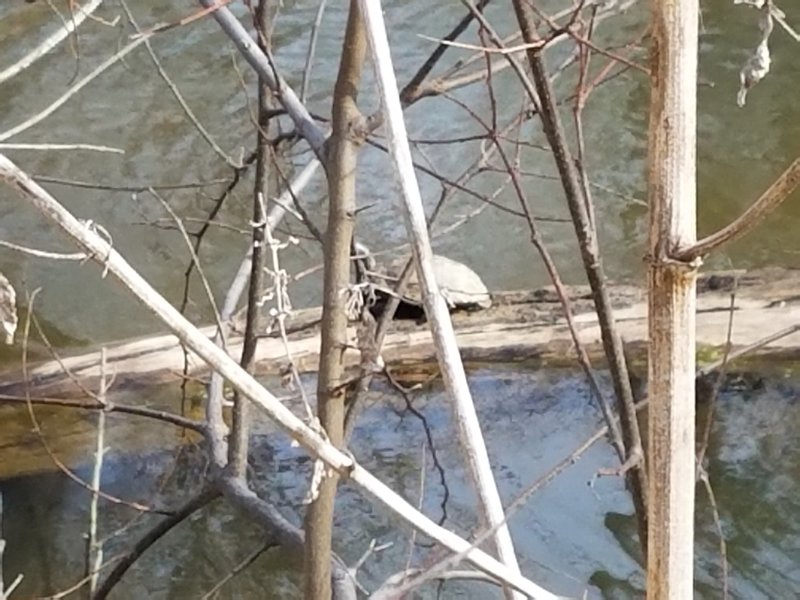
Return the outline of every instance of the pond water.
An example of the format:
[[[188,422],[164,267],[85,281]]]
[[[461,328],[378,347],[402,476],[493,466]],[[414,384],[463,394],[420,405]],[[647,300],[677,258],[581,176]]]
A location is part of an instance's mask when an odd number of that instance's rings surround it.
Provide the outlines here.
[[[800,520],[800,449],[795,439],[800,420],[800,378],[787,376],[723,390],[709,450],[709,469],[727,542],[731,597],[758,600],[796,597],[800,586]],[[619,478],[592,479],[599,468],[614,466],[615,456],[606,443],[600,442],[546,487],[532,495],[509,520],[524,573],[553,590],[574,597],[632,599],[641,597],[643,584],[629,498]],[[582,377],[571,371],[546,370],[535,371],[497,367],[473,371],[470,377],[502,496],[506,506],[595,432],[601,420]],[[439,388],[417,393],[412,402],[430,428],[436,459],[446,472],[444,486],[426,445],[423,421],[404,410],[405,403],[379,386],[354,436],[353,451],[361,462],[412,503],[419,502],[421,477],[425,478],[421,505],[428,514],[465,533],[475,525],[474,499],[451,435],[450,411]],[[19,572],[26,574],[19,597],[51,594],[79,580],[83,567],[83,536],[88,524],[88,493],[62,476],[47,474],[6,480],[0,486],[4,500],[5,574],[8,579]],[[256,530],[219,502],[193,516],[145,554],[119,587],[114,598],[199,598],[263,541]],[[122,457],[112,449],[103,477],[104,490],[121,497],[163,507],[176,507],[200,484],[205,463],[202,449],[185,445],[177,453],[143,453],[138,458]],[[368,561],[359,577],[369,589],[406,564],[410,535],[345,483],[337,517],[336,550],[352,565],[373,541],[394,544]],[[299,525],[311,463],[302,451],[289,448],[283,435],[261,421],[251,462],[255,488],[279,506],[286,516]],[[221,598],[295,598],[299,565],[272,549],[223,588]],[[703,486],[698,486],[696,598],[720,598],[719,541]],[[103,501],[101,505],[100,536],[109,536],[106,557],[121,553],[156,519]],[[443,598],[500,598],[491,586],[446,584]],[[418,545],[413,554],[422,561],[430,550]],[[434,597],[434,587],[428,587],[420,597]]]
[[[719,228],[745,207],[800,153],[800,106],[795,101],[800,80],[796,44],[780,31],[774,33],[772,73],[752,93],[745,109],[735,107],[739,69],[755,36],[754,11],[720,0],[705,2],[701,47],[699,102],[699,168],[698,226],[701,233]],[[8,142],[94,143],[123,148],[125,155],[78,152],[9,151],[10,157],[35,175],[121,186],[179,185],[231,177],[230,169],[207,146],[179,108],[143,48],[135,51],[43,122]],[[635,280],[641,275],[647,220],[646,208],[631,198],[644,198],[648,82],[641,74],[625,73],[593,93],[584,115],[589,173],[595,183],[613,191],[594,190],[605,263],[612,279]],[[1,250],[0,269],[24,291],[42,287],[36,307],[69,338],[102,341],[151,332],[160,326],[122,291],[102,280],[96,267],[31,259]],[[206,20],[156,37],[152,44],[191,107],[222,147],[235,157],[252,145],[252,125],[239,74],[231,66],[233,54],[214,22]],[[177,302],[183,295],[182,273],[190,257],[179,234],[151,225],[167,216],[160,204],[145,193],[77,188],[49,183],[44,185],[81,218],[91,218],[109,231],[115,245],[164,295]],[[546,275],[530,243],[526,224],[516,216],[491,208],[436,243],[439,251],[472,265],[492,289],[526,288],[546,283]],[[385,2],[399,83],[407,82],[434,46],[418,35],[440,36],[464,13],[460,2],[420,2]],[[359,235],[377,251],[406,241],[390,167],[382,152],[365,147],[359,176],[359,205],[371,207],[359,214]],[[0,87],[0,130],[10,129],[53,101],[72,81],[77,65],[65,46]],[[797,265],[800,207],[797,193],[760,230],[709,259],[711,267]],[[47,4],[2,3],[0,10],[0,55],[9,65],[54,26]],[[284,2],[275,41],[277,59],[290,84],[299,86],[316,1]],[[480,127],[455,103],[434,97],[412,106],[406,113],[411,139],[452,139],[480,133]],[[308,102],[313,113],[327,116],[345,16],[341,4],[333,2],[323,23]],[[72,247],[9,189],[0,189],[0,238],[39,247]],[[200,254],[213,289],[222,296],[247,243],[241,234],[214,227]],[[81,29],[79,72],[83,76],[119,46],[121,31],[91,21]],[[418,159],[453,178],[478,157],[479,142],[419,147]],[[583,277],[570,224],[542,223],[542,231],[566,280],[577,283]],[[536,215],[566,216],[561,186],[554,180],[529,177],[524,182]],[[222,188],[163,190],[164,196],[183,217],[204,218]],[[601,39],[621,44],[640,32],[647,18],[645,2],[600,28]],[[155,9],[150,2],[130,2],[139,24],[169,21],[192,11],[196,3],[185,0]],[[521,92],[509,71],[497,74],[501,124],[519,109]],[[243,228],[250,213],[247,185],[238,189],[217,220]],[[317,244],[305,243],[284,254],[284,265],[291,274],[320,263]],[[316,224],[325,226],[324,184],[320,179],[300,196]],[[523,151],[523,171],[551,175],[555,172],[549,154],[532,149]],[[458,89],[455,96],[487,118],[490,99],[482,86]],[[318,302],[319,280],[309,277],[292,286],[292,297],[299,306]],[[477,207],[462,194],[448,204],[438,224],[447,226]],[[512,31],[512,13],[504,6],[492,3],[489,15],[501,31]],[[431,210],[440,195],[439,183],[420,175],[424,201]],[[491,193],[503,178],[487,172],[470,183],[477,192]],[[196,280],[190,314],[208,319],[208,305]],[[362,98],[366,113],[376,106],[369,76]],[[455,49],[446,55],[439,72],[469,53]],[[518,210],[518,202],[509,188],[497,201]],[[520,134],[539,144],[538,127],[526,126]],[[800,22],[800,6],[786,6],[789,22]],[[242,61],[237,61],[252,93],[253,77]],[[111,4],[98,14],[110,19],[120,12]],[[558,81],[564,93],[574,83],[568,78]],[[304,233],[298,223],[286,222],[293,232]],[[560,46],[554,53],[554,62],[565,54]],[[646,62],[643,51],[633,57]]]
[[[44,186],[80,217],[94,219],[110,232],[115,246],[171,301],[180,302],[188,254],[178,233],[153,226],[167,215],[148,194],[117,189],[190,184],[230,178],[231,172],[197,135],[140,47],[42,123],[8,142],[104,144],[124,149],[124,156],[97,153],[8,151],[13,160],[35,176],[100,183],[110,189],[89,189],[50,182]],[[797,380],[773,377],[760,390],[725,390],[712,442],[711,474],[728,542],[732,589],[736,598],[792,598],[800,595],[800,508]],[[800,152],[800,70],[796,44],[779,30],[773,35],[773,71],[750,95],[745,109],[735,107],[739,68],[756,39],[754,12],[724,0],[703,2],[699,100],[698,228],[701,234],[723,225],[747,206]],[[564,594],[578,595],[590,584],[590,596],[636,598],[642,585],[627,495],[615,479],[586,485],[598,467],[613,465],[613,455],[602,443],[525,506],[510,522],[526,573]],[[565,456],[598,426],[581,380],[568,371],[526,372],[496,368],[471,374],[504,499],[509,500]],[[607,271],[616,280],[639,281],[647,223],[644,181],[648,85],[641,74],[628,73],[599,88],[591,97],[585,117],[588,163],[592,180]],[[4,481],[5,577],[25,572],[22,596],[51,593],[74,582],[81,570],[86,494],[61,476],[43,475]],[[56,344],[65,349],[162,330],[150,315],[92,265],[41,261],[0,249],[0,267],[21,293],[41,288],[35,307]],[[206,20],[157,36],[152,44],[190,105],[221,146],[235,157],[252,145],[252,127],[240,75],[231,67],[233,54],[214,22]],[[217,505],[173,532],[129,574],[118,597],[197,597],[261,542],[257,533]],[[547,282],[522,220],[491,208],[436,242],[439,251],[471,264],[492,288],[529,288]],[[119,29],[90,21],[81,28],[78,64],[66,45],[0,88],[0,134],[45,107],[67,88],[77,71],[82,77],[125,42]],[[399,418],[381,404],[367,413],[356,437],[356,453],[387,482],[413,500],[418,494],[422,430],[414,417]],[[171,474],[172,457],[155,453],[156,441],[144,438],[139,456],[113,459],[103,481],[113,493],[175,505],[200,480],[202,452],[185,451]],[[464,13],[460,2],[385,1],[399,83],[407,81],[434,47],[418,34],[441,37]],[[408,537],[350,489],[344,488],[338,524],[339,552],[352,563],[373,538],[396,543],[367,564],[362,580],[371,586],[404,564]],[[359,235],[376,250],[406,241],[389,164],[382,152],[366,148],[359,179],[359,223]],[[798,266],[800,194],[796,194],[754,234],[709,259],[710,267]],[[296,517],[306,481],[295,473],[309,462],[265,425],[254,463],[260,489]],[[448,412],[438,391],[420,397],[449,473],[448,523],[468,528],[474,521],[472,497],[449,439]],[[55,27],[46,3],[0,3],[0,69],[16,60]],[[8,188],[0,187],[0,239],[47,249],[72,251],[70,244]],[[291,84],[298,87],[316,1],[285,1],[275,39],[277,62]],[[480,129],[454,102],[428,98],[406,111],[410,136],[416,140],[449,139],[480,133]],[[323,24],[309,102],[312,112],[327,116],[345,17],[342,3],[332,3]],[[271,589],[275,598],[294,597],[295,568],[269,552],[225,588],[224,597],[244,597]],[[230,229],[213,227],[201,253],[212,288],[221,297],[246,247],[246,237]],[[719,598],[718,543],[702,489],[698,509],[698,598]],[[478,156],[478,143],[418,146],[416,156],[453,178]],[[566,281],[579,282],[583,277],[570,224],[546,223],[541,227]],[[203,218],[224,184],[163,191],[164,198],[185,218]],[[537,215],[566,216],[560,185],[532,175],[524,182]],[[197,4],[184,0],[154,7],[152,2],[129,2],[143,27],[187,15]],[[647,17],[645,2],[600,29],[604,41],[623,43],[641,31]],[[221,211],[219,221],[245,229],[249,212],[248,179]],[[500,121],[519,109],[521,93],[511,73],[497,75]],[[315,243],[305,242],[283,254],[285,268],[293,273],[318,265],[321,256]],[[324,183],[319,179],[300,196],[315,223],[325,225]],[[309,276],[290,287],[296,305],[317,304],[319,280]],[[491,104],[484,88],[473,85],[454,94],[485,117]],[[523,154],[525,170],[550,176],[555,172],[548,154],[528,149]],[[447,226],[478,206],[476,202],[456,196],[438,222]],[[441,486],[428,468],[425,508],[433,516],[440,515]],[[129,511],[106,505],[101,526],[108,533],[131,519]],[[448,584],[444,597],[490,598],[495,590]],[[512,30],[512,13],[504,3],[493,3],[487,14],[501,30]],[[188,315],[206,322],[210,312],[195,279]],[[441,192],[437,181],[420,176],[426,206],[431,210]],[[501,176],[486,172],[470,184],[477,192],[492,193]],[[0,360],[11,367],[19,361],[19,348],[1,349]],[[800,6],[786,5],[787,21],[800,26]],[[254,78],[242,61],[237,59],[251,96]],[[97,12],[109,20],[120,12],[115,2]],[[453,49],[441,65],[448,66],[468,53]],[[498,202],[516,209],[517,199],[507,190]],[[375,109],[374,92],[362,94],[364,109]],[[540,143],[538,127],[528,126],[522,134]],[[113,539],[107,552],[117,552],[125,540]],[[287,221],[290,232],[303,234],[302,226]],[[149,521],[141,518],[133,527],[140,533]],[[561,92],[574,82],[559,81]]]

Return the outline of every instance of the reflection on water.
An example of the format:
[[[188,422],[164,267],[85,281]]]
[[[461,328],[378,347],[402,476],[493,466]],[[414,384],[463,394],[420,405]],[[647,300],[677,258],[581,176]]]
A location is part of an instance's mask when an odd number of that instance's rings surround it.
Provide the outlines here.
[[[754,599],[795,598],[800,586],[797,558],[800,545],[800,447],[794,442],[800,422],[800,379],[772,379],[756,390],[725,390],[720,400],[710,448],[710,473],[726,537],[732,597]],[[629,499],[619,480],[604,477],[587,486],[597,469],[614,465],[614,453],[600,443],[509,518],[524,573],[559,593],[577,597],[633,599],[641,597],[643,583]],[[596,430],[600,418],[581,379],[569,371],[524,371],[499,367],[473,372],[471,381],[502,496],[506,505]],[[62,476],[52,474],[3,481],[6,578],[20,572],[26,575],[20,595],[51,594],[75,582],[82,572],[88,493]],[[175,529],[142,557],[117,590],[117,598],[183,598],[200,597],[264,540],[252,526],[218,502]],[[418,503],[425,434],[419,419],[402,410],[404,402],[379,388],[355,435],[354,452],[365,465],[412,503]],[[414,402],[430,426],[439,464],[445,469],[447,494],[427,452],[422,507],[429,516],[465,534],[475,529],[474,501],[450,427],[450,412],[440,391],[423,392]],[[102,480],[107,492],[161,507],[175,507],[199,486],[205,465],[202,449],[186,446],[177,455],[149,454],[129,458],[112,457]],[[351,565],[374,539],[395,544],[370,559],[359,575],[369,589],[405,565],[409,551],[409,535],[346,483],[341,490],[336,523],[336,549]],[[264,422],[259,423],[251,460],[251,480],[260,493],[280,506],[285,516],[299,525],[311,461]],[[223,588],[219,598],[256,597],[295,598],[299,564],[271,549]],[[704,490],[698,487],[697,534],[697,598],[710,599],[720,596],[719,544]],[[103,502],[99,530],[106,537],[127,524],[122,534],[108,538],[107,558],[124,551],[157,517],[134,518],[133,511]],[[490,586],[447,583],[443,598],[500,598]],[[422,537],[413,558],[421,562],[429,551]],[[435,597],[432,588],[420,597]]]

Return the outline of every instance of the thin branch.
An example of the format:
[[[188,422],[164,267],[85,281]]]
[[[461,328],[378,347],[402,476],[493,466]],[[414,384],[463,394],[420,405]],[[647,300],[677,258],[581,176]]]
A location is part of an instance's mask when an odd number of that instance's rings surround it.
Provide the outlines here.
[[[64,151],[81,150],[94,151],[103,153],[126,154],[123,149],[100,145],[77,143],[73,144],[35,143],[2,143],[0,146],[0,151],[5,150],[25,150],[48,151]]]
[[[321,0],[317,10],[314,22],[311,29],[309,43],[303,73],[300,96],[300,101],[304,104],[307,100],[309,85],[311,77],[313,62],[316,52],[316,48],[318,36],[322,20],[327,3],[327,0]]]
[[[78,261],[82,261],[88,258],[84,253],[59,253],[40,250],[16,244],[2,240],[0,240],[0,246],[34,257],[55,260]]]
[[[800,332],[800,323],[790,326],[760,339],[753,343],[734,351],[730,352],[727,358],[727,362],[730,362],[781,339]],[[699,370],[699,374],[706,375],[720,368],[725,363],[725,356],[723,358],[704,367]]]
[[[225,178],[214,179],[207,181],[203,181],[174,184],[169,184],[111,185],[85,181],[67,179],[45,175],[31,175],[32,178],[39,182],[78,188],[117,192],[142,193],[152,188],[161,191],[193,189],[204,188],[210,186],[224,184],[229,184],[232,180]]]
[[[689,262],[708,254],[724,244],[742,237],[751,231],[768,215],[778,208],[783,201],[787,199],[800,184],[800,158],[797,158],[744,213],[727,226],[688,247],[677,249],[673,256],[677,260]]]
[[[15,76],[33,64],[48,53],[78,28],[86,19],[90,15],[102,4],[103,0],[91,0],[83,6],[78,5],[72,13],[72,18],[65,22],[63,26],[44,40],[35,48],[14,64],[9,66],[0,72],[0,84]]]
[[[214,597],[217,592],[227,583],[247,568],[265,552],[274,547],[274,543],[264,542],[249,554],[228,573],[222,578],[207,592],[201,598],[201,600],[208,600]]]
[[[145,45],[149,55],[159,75],[165,83],[187,117],[201,136],[215,153],[229,166],[233,168],[238,168],[242,167],[241,160],[237,161],[230,157],[219,145],[199,120],[191,109],[178,88],[173,82],[163,67],[161,62],[152,47],[150,41],[146,38]],[[125,0],[120,0],[121,5],[129,21],[139,35],[141,35],[142,31],[136,22]]]
[[[274,62],[270,54],[261,50],[238,20],[227,7],[220,7],[213,12],[213,16],[225,33],[261,78],[265,81],[292,119],[299,134],[307,141],[314,152],[320,160],[324,160],[323,146],[328,135],[315,121],[292,89],[277,72],[274,67]],[[207,8],[213,8],[217,7],[215,0],[199,0],[200,4]]]
[[[106,411],[101,409],[98,413],[96,446],[92,482],[92,496],[90,504],[90,523],[87,538],[87,555],[86,574],[89,578],[89,594],[93,594],[97,587],[99,573],[103,560],[103,541],[97,539],[97,530],[99,510],[99,493],[101,486],[101,478],[105,452]],[[106,348],[102,347],[100,357],[100,364],[101,374],[99,388],[97,395],[97,402],[105,407],[107,401],[106,356]]]
[[[252,197],[253,207],[251,253],[251,267],[248,291],[247,308],[240,363],[247,372],[253,372],[258,341],[257,333],[260,328],[260,301],[262,294],[266,256],[264,249],[265,232],[268,227],[266,199],[268,191],[271,150],[267,136],[271,98],[268,86],[259,79],[258,92],[258,103],[255,182]],[[242,478],[246,476],[250,429],[249,402],[239,394],[234,393],[231,430],[228,446],[228,467],[234,475]],[[260,0],[256,9],[255,21],[258,34],[258,43],[264,51],[268,50],[270,43],[270,13],[268,0]]]
[[[0,394],[0,401],[4,402],[25,404],[29,402],[34,405],[51,406],[97,411],[114,412],[133,415],[161,421],[202,434],[206,434],[206,428],[204,424],[181,415],[140,406],[120,405],[107,400],[105,405],[94,402],[88,402],[56,398],[26,397],[4,394]]]
[[[3,142],[36,125],[52,114],[101,74],[149,39],[149,36],[144,36],[129,43],[113,55],[104,61],[91,72],[71,87],[55,101],[46,108],[18,125],[0,134],[0,142]]]
[[[407,105],[422,97],[420,90],[422,84],[444,54],[448,47],[445,43],[440,43],[439,45],[406,85],[400,93],[401,100]],[[458,37],[467,29],[474,19],[474,15],[469,11],[443,39],[443,42],[447,41],[449,42],[454,40]],[[477,10],[482,11],[488,4],[490,0],[480,0],[477,5]]]
[[[481,513],[490,526],[498,525],[493,541],[499,557],[511,572],[519,573],[519,568],[510,532],[504,521],[503,507],[492,471],[485,444],[460,355],[447,306],[439,290],[433,269],[433,258],[421,196],[413,165],[383,16],[379,0],[359,0],[376,70],[395,174],[402,188],[404,215],[412,246],[426,314],[430,323],[438,360],[445,386],[453,401],[461,444],[467,455],[469,471],[479,497]],[[505,594],[510,598],[520,597],[518,593],[507,589]],[[544,589],[539,594],[549,595]]]
[[[207,488],[190,499],[172,515],[162,520],[137,541],[128,553],[122,557],[102,583],[97,592],[93,595],[92,600],[104,600],[128,570],[142,554],[176,526],[217,498],[220,492],[213,488]]]

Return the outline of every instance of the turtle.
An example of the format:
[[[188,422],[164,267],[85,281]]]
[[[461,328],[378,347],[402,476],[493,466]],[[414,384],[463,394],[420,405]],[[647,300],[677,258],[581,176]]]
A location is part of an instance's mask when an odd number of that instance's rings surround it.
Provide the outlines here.
[[[5,335],[5,343],[9,345],[14,343],[14,336],[18,323],[18,319],[16,305],[16,296],[15,289],[4,275],[0,272],[0,325]]]
[[[492,307],[492,298],[486,286],[478,274],[465,264],[439,254],[433,254],[433,270],[442,295],[451,312],[459,310],[472,311],[486,309]],[[401,257],[392,262],[383,270],[376,266],[374,258],[363,244],[359,243],[355,246],[357,253],[364,261],[375,299],[370,310],[376,318],[381,314],[389,298],[396,295],[393,290],[409,257]],[[425,315],[422,300],[422,295],[416,271],[412,273],[395,314],[395,319],[409,319],[424,320]]]

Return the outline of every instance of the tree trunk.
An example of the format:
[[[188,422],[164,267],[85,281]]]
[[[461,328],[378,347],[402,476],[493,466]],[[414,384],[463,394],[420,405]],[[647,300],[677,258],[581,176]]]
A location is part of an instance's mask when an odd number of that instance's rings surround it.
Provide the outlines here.
[[[332,444],[342,446],[345,399],[344,360],[347,324],[345,292],[350,280],[350,250],[356,204],[355,199],[357,154],[361,139],[355,130],[361,118],[356,101],[366,47],[363,21],[356,0],[351,0],[350,8],[338,78],[334,89],[332,134],[327,146],[326,167],[329,195],[329,214],[324,251],[324,267],[323,318],[321,328],[321,350],[317,397],[319,418]],[[331,597],[331,582],[330,561],[335,498],[338,478],[332,475],[323,478],[318,489],[318,495],[308,508],[306,519],[305,600],[326,600]]]
[[[651,3],[653,13],[652,84],[650,112],[648,193],[650,210],[649,270],[649,430],[648,457],[650,478],[648,516],[649,529],[647,598],[651,600],[687,600],[693,598],[693,533],[695,470],[695,298],[697,265],[674,259],[681,246],[690,246],[695,240],[696,164],[696,97],[698,0],[656,0]]]

